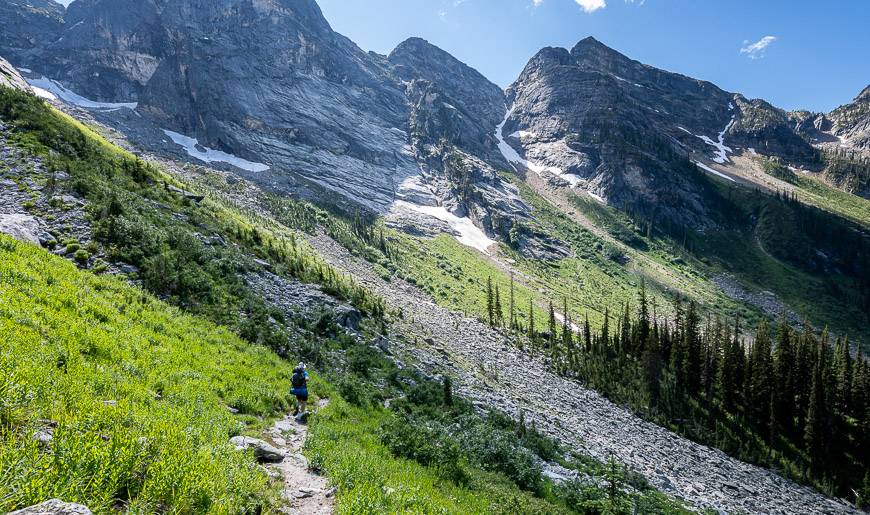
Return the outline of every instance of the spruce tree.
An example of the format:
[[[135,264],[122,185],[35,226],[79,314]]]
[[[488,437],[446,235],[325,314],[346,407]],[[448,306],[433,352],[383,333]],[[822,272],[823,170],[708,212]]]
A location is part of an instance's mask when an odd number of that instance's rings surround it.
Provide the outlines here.
[[[804,439],[807,451],[813,463],[817,466],[823,458],[824,443],[824,427],[826,416],[823,370],[824,366],[823,359],[818,358],[813,368],[812,383],[810,391],[808,409],[805,422]]]
[[[638,318],[638,333],[637,337],[639,342],[640,348],[635,350],[642,354],[643,352],[643,347],[645,346],[649,339],[651,328],[650,318],[646,292],[645,280],[641,279],[641,287],[639,295]]]
[[[774,373],[773,400],[771,428],[774,432],[780,432],[788,436],[794,436],[795,396],[794,380],[796,361],[796,353],[793,346],[792,330],[783,314],[779,323],[776,347],[774,353]]]
[[[500,296],[499,288],[496,283],[494,291],[494,302],[495,320],[495,324],[499,327],[504,327],[504,316],[501,303]]]
[[[765,436],[770,437],[770,414],[772,394],[772,383],[773,375],[771,353],[771,342],[767,320],[762,317],[757,330],[755,340],[751,348],[749,374],[747,382],[747,406],[750,423]]]
[[[848,338],[844,340],[838,338],[835,353],[834,370],[836,386],[836,409],[841,413],[848,413],[851,395],[852,377],[852,360]]]
[[[685,354],[684,371],[684,378],[686,386],[690,394],[697,395],[700,391],[701,374],[703,355],[699,330],[699,325],[700,319],[697,312],[697,307],[693,300],[689,305],[686,315],[683,333]]]
[[[622,318],[620,324],[620,339],[618,352],[622,352],[628,354],[634,354],[634,349],[632,348],[631,333],[631,327],[632,327],[630,311],[630,306],[628,302],[626,302]]]
[[[551,352],[556,346],[557,330],[556,320],[554,308],[552,303],[550,300],[549,305],[549,344]]]
[[[491,277],[487,277],[487,308],[488,322],[490,326],[495,326],[494,311],[494,304],[492,282]]]
[[[591,352],[592,348],[592,343],[591,330],[589,321],[588,312],[585,314],[585,318],[583,330],[583,335],[585,347],[586,352]]]
[[[567,297],[563,297],[563,321],[562,344],[564,350],[566,354],[566,365],[573,368],[576,358],[574,351],[573,332],[572,323],[568,311]]]
[[[534,316],[533,303],[531,299],[529,299],[528,314],[529,321],[528,330],[528,336],[533,345],[536,341],[535,326]]]
[[[515,311],[515,294],[514,275],[511,271],[510,278],[510,283],[509,306],[509,329],[512,331],[516,330],[517,327],[517,323]]]

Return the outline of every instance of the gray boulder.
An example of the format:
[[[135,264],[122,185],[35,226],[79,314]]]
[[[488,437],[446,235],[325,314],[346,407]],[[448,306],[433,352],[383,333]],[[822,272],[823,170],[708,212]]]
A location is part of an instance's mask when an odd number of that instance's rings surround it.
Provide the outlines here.
[[[338,325],[344,328],[354,331],[359,330],[359,325],[362,319],[362,314],[356,309],[347,305],[339,305],[335,310],[335,320]]]
[[[43,503],[16,511],[10,513],[9,515],[90,515],[93,513],[86,507],[79,504],[67,503],[57,499],[53,499]]]
[[[280,450],[262,440],[250,437],[242,436],[231,437],[230,443],[236,446],[237,450],[243,451],[252,450],[257,461],[263,463],[278,463],[284,460],[285,454]]]
[[[6,234],[19,241],[39,245],[40,243],[40,231],[38,221],[32,216],[21,214],[8,214],[6,215],[0,214],[0,233]]]

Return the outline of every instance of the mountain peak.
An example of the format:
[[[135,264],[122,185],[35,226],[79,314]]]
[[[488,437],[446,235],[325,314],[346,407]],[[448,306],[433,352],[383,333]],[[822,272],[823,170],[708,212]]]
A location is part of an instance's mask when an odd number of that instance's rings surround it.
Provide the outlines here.
[[[575,46],[573,50],[578,50],[586,48],[602,47],[609,48],[591,35],[579,41]]]
[[[611,72],[620,71],[626,66],[630,66],[633,61],[619,52],[611,48],[592,37],[587,37],[576,44],[570,52],[572,58],[580,67],[602,70],[606,70]]]
[[[449,53],[425,39],[418,37],[411,37],[398,44],[390,54],[389,58],[392,59],[403,54],[411,53],[418,55],[426,53],[427,54],[434,54],[442,57],[450,55]]]
[[[870,85],[868,85],[858,96],[855,101],[870,101]]]

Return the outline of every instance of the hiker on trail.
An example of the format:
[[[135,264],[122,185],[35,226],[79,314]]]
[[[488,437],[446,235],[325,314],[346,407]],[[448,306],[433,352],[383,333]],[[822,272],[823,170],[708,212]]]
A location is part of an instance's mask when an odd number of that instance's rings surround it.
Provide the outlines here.
[[[306,406],[308,399],[308,393],[307,384],[309,377],[306,365],[300,362],[294,370],[291,381],[292,387],[291,393],[296,396],[298,404],[294,412],[294,416],[299,415],[304,415],[306,411]]]

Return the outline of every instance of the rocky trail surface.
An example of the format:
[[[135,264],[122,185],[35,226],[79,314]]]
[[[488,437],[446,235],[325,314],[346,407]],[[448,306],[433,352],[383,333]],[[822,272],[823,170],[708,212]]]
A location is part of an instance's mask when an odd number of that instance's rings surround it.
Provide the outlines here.
[[[265,466],[272,477],[283,481],[283,499],[288,504],[279,510],[288,515],[325,515],[333,513],[335,489],[329,487],[327,479],[310,470],[307,459],[302,455],[302,449],[308,434],[307,426],[289,414],[283,419],[278,421],[266,431],[265,438],[284,458]],[[328,402],[324,398],[319,402],[318,408],[325,407]]]
[[[503,335],[475,320],[436,305],[421,291],[397,278],[388,283],[375,273],[370,264],[351,255],[335,241],[322,234],[308,238],[313,246],[336,268],[351,274],[363,285],[384,297],[390,307],[403,310],[404,318],[398,322],[390,339],[390,352],[420,364],[426,373],[452,375],[458,392],[472,400],[478,406],[498,409],[518,417],[521,410],[525,412],[527,420],[568,447],[605,460],[611,455],[647,478],[654,487],[700,508],[717,510],[724,513],[821,514],[858,513],[846,503],[828,498],[810,488],[799,485],[771,471],[736,460],[717,450],[692,442],[656,425],[643,421],[634,414],[575,382],[552,374],[545,363],[520,351]]]

